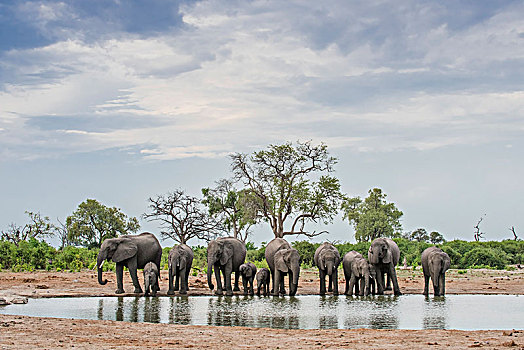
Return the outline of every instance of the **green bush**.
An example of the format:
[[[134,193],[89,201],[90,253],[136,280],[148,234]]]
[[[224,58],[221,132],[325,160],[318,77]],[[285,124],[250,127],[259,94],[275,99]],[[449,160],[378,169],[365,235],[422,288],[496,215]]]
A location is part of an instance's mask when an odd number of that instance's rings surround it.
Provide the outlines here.
[[[314,263],[314,254],[316,250],[320,245],[320,243],[313,243],[306,241],[295,241],[291,244],[293,248],[297,249],[298,252],[301,258],[301,263],[306,265],[311,267]]]
[[[493,267],[499,269],[504,269],[507,264],[507,260],[504,259],[504,257],[500,256],[494,249],[481,247],[478,247],[466,252],[461,260],[460,268],[469,268],[473,266],[482,266]]]

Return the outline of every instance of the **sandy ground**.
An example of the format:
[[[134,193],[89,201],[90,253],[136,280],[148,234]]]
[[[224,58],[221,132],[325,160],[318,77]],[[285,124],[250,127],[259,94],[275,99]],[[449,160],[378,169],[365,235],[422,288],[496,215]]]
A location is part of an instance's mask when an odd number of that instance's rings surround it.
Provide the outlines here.
[[[524,349],[524,332],[495,330],[482,331],[434,330],[286,330],[236,327],[188,326],[158,324],[42,318],[0,315],[0,349],[53,349],[60,348],[103,349],[156,348],[173,349],[194,347],[211,349],[236,348],[284,349],[289,348],[317,349],[332,348],[360,348],[364,349],[399,348],[461,349],[479,347],[485,349],[503,348]],[[96,271],[68,272],[17,272],[0,272],[0,296],[9,300],[16,296],[35,297],[78,296],[113,296],[116,285],[115,274],[108,271],[104,276],[110,281],[104,286],[98,285]],[[524,294],[524,270],[508,271],[484,270],[470,270],[462,275],[454,269],[447,272],[446,293],[451,294]],[[405,294],[420,294],[423,289],[422,271],[398,270],[400,289]],[[301,271],[298,294],[318,294],[318,273],[313,270]],[[211,295],[204,274],[190,277],[190,295]],[[165,295],[167,290],[167,271],[162,271],[160,296]],[[133,286],[127,272],[124,284],[125,291],[133,291]],[[342,276],[339,281],[340,293],[345,289]]]

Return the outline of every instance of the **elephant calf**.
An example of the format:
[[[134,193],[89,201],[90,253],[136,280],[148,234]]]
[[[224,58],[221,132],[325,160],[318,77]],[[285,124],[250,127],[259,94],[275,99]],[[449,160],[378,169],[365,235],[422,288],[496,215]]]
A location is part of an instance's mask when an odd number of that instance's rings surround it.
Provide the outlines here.
[[[249,262],[241,265],[239,268],[240,273],[242,277],[242,281],[244,288],[244,295],[251,294],[249,295],[254,295],[254,292],[253,283],[257,269],[256,267],[253,263]]]
[[[263,292],[264,297],[265,296],[269,295],[270,273],[270,271],[266,268],[262,268],[256,273],[257,289],[257,295],[260,296],[261,292],[261,288]]]
[[[328,292],[333,292],[334,295],[338,295],[338,267],[341,261],[340,255],[336,247],[330,243],[324,243],[316,249],[314,256],[314,264],[319,268],[320,282],[320,295],[325,295],[326,291],[325,275],[329,276]]]
[[[445,273],[450,267],[450,258],[447,253],[446,253],[436,246],[432,246],[424,250],[421,256],[421,262],[425,281],[425,285],[423,294],[427,296],[429,293],[429,282],[430,276],[432,281],[434,289],[434,296],[445,296]]]
[[[370,283],[371,283],[370,270],[369,264],[359,252],[355,251],[350,251],[344,255],[342,263],[346,282],[346,289],[344,294],[349,295],[353,295],[353,288],[355,291],[355,295],[369,295]]]
[[[188,281],[189,275],[192,265],[194,254],[191,248],[185,244],[179,244],[171,249],[168,256],[169,276],[169,286],[168,295],[172,295],[180,289],[180,294],[187,294],[188,289]]]
[[[145,296],[148,296],[150,291],[153,297],[155,297],[157,293],[160,289],[158,284],[159,272],[157,265],[153,262],[148,262],[145,266],[143,270],[144,280],[145,292]]]

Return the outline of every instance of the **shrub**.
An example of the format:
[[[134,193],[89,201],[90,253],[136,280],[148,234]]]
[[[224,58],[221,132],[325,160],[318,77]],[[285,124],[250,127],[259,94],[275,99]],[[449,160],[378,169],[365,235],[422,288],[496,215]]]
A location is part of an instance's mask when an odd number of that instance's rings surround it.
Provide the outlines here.
[[[504,269],[507,264],[507,260],[502,257],[494,250],[490,248],[477,247],[465,253],[461,261],[461,267],[466,268],[474,266],[484,266],[493,267],[499,269]]]
[[[307,266],[311,267],[313,265],[314,261],[314,254],[316,250],[320,245],[320,243],[313,243],[306,241],[294,241],[291,246],[297,250],[301,258],[301,262]]]

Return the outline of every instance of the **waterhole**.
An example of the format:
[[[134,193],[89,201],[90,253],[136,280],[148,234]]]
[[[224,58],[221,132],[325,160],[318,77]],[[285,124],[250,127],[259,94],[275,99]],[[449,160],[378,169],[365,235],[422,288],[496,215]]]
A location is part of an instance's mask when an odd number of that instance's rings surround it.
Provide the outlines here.
[[[289,329],[342,329],[363,328],[386,329],[453,329],[470,330],[493,329],[524,329],[524,297],[508,295],[449,295],[445,297],[427,298],[421,295],[386,296],[364,297],[308,296],[263,298],[244,296],[222,297],[199,296],[183,297],[102,297],[31,299],[27,305],[11,305],[0,307],[0,314],[121,321],[164,323],[187,325],[203,325],[265,327]]]

